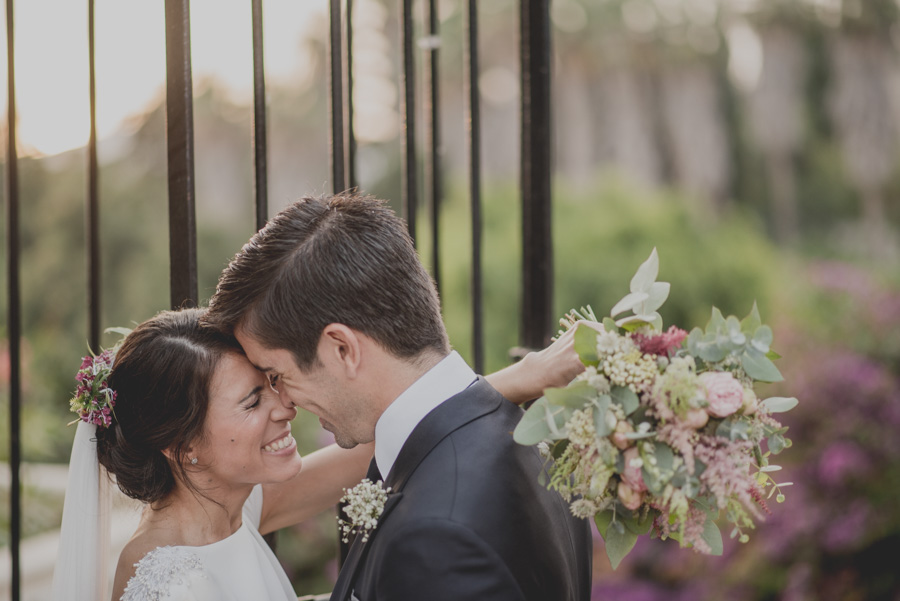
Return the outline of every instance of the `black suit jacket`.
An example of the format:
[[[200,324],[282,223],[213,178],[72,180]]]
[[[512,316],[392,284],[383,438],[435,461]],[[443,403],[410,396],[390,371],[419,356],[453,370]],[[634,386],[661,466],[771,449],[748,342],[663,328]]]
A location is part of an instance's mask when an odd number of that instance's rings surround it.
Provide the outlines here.
[[[352,546],[332,595],[332,601],[348,601],[352,594],[361,601],[447,600],[588,601],[590,597],[592,546],[588,521],[573,517],[560,495],[537,483],[543,461],[535,448],[515,444],[511,435],[523,411],[503,397],[481,377],[474,385],[435,408],[411,433],[384,485],[393,488],[378,524],[365,544],[359,536]]]

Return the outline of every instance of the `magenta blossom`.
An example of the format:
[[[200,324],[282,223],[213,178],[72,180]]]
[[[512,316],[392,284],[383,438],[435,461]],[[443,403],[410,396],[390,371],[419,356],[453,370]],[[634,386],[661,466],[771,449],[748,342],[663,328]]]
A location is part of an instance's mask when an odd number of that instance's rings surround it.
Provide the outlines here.
[[[664,356],[668,356],[675,352],[681,346],[683,341],[687,336],[687,332],[673,325],[665,332],[651,336],[646,336],[642,334],[638,333],[633,334],[632,338],[639,347],[642,353]]]

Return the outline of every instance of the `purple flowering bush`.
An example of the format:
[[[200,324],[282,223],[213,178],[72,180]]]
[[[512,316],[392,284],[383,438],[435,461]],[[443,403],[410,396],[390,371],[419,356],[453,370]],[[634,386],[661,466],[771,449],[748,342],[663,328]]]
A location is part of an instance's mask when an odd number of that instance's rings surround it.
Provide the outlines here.
[[[801,400],[799,406],[782,418],[795,445],[778,459],[784,467],[779,479],[794,482],[785,503],[776,505],[748,543],[727,542],[722,558],[685,553],[674,545],[640,542],[615,573],[599,558],[594,580],[594,600],[645,601],[671,599],[822,601],[845,599],[896,599],[900,593],[900,575],[896,559],[900,554],[900,427],[900,289],[859,268],[834,261],[810,264],[790,306],[782,306],[781,321],[774,326],[783,358],[778,362],[787,383],[770,385],[769,394],[789,394]]]

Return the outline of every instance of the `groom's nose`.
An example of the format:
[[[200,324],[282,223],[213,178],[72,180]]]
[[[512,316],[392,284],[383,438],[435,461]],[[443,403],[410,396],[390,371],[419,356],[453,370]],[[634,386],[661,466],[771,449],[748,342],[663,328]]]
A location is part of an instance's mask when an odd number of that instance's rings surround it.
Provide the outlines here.
[[[291,399],[290,395],[284,394],[280,391],[276,390],[278,393],[278,397],[281,402],[285,407],[292,408],[296,407],[298,405]]]

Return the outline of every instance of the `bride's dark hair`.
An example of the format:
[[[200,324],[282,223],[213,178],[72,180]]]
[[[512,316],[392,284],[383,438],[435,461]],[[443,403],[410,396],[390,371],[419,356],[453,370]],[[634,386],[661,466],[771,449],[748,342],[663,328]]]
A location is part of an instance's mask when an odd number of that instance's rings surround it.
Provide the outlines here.
[[[234,339],[200,324],[203,308],[163,312],[137,326],[126,338],[118,351],[107,384],[117,395],[112,426],[97,429],[97,449],[99,462],[115,475],[118,487],[128,496],[150,504],[162,500],[174,489],[177,477],[188,484],[185,467],[187,448],[202,439],[212,377],[219,360],[226,352],[240,351],[240,347]],[[163,450],[169,450],[171,460],[164,455]]]

